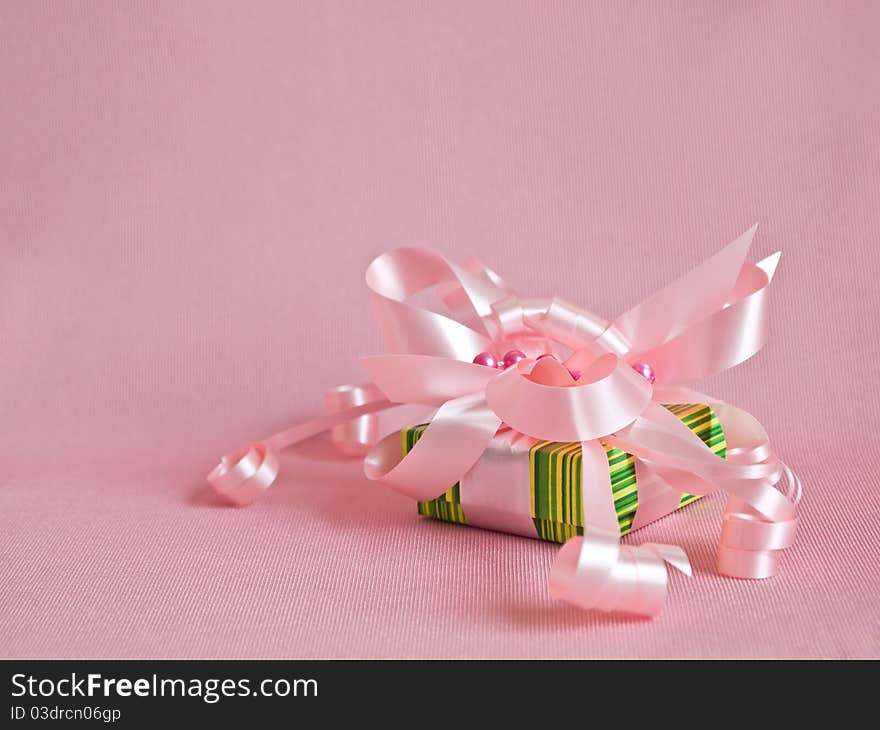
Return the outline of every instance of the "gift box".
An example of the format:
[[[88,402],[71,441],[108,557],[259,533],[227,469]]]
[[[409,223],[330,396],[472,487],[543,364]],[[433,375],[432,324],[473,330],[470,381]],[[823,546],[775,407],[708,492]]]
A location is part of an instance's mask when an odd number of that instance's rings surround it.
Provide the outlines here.
[[[794,542],[802,483],[772,449],[768,435],[754,415],[691,388],[692,383],[735,366],[760,351],[767,337],[767,291],[779,261],[779,252],[753,264],[745,260],[755,230],[754,226],[708,260],[611,321],[564,299],[520,295],[494,271],[474,260],[461,265],[424,249],[402,248],[379,255],[366,272],[386,351],[359,359],[369,380],[332,388],[326,395],[327,413],[247,445],[224,456],[207,478],[220,495],[239,507],[253,501],[274,482],[280,468],[276,452],[327,431],[340,452],[363,457],[364,474],[413,499],[426,517],[564,544],[550,569],[550,594],[582,608],[656,616],[663,608],[667,586],[666,567],[691,575],[690,563],[682,547],[659,542],[620,544],[621,536],[717,490],[728,493],[718,545],[718,572],[739,578],[764,579],[777,573],[780,555]]]
[[[542,540],[563,543],[577,535],[583,535],[584,518],[581,496],[581,444],[532,440],[528,447],[529,497],[530,517],[534,527],[533,534],[519,533]],[[634,456],[619,449],[603,444],[607,459],[612,490],[621,536],[631,530],[638,504],[638,487]],[[726,442],[723,430],[717,416],[709,406],[702,404],[664,404],[665,408],[674,414],[698,436],[718,457],[725,458]],[[464,525],[470,524],[461,500],[461,485],[460,481],[434,500],[418,502],[418,513],[426,517]],[[420,424],[401,431],[403,456],[415,446],[428,424]],[[480,527],[509,531],[506,527],[516,515],[505,515],[502,510],[497,516],[497,522],[482,520]],[[696,500],[698,496],[684,493],[678,505],[678,509]],[[510,440],[510,432],[495,438]],[[517,509],[511,500],[510,511]]]

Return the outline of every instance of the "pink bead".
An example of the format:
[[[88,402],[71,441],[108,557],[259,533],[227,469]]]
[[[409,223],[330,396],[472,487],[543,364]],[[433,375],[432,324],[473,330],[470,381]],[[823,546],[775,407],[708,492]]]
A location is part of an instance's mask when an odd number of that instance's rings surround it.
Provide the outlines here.
[[[646,363],[634,363],[631,367],[652,385],[655,381],[655,375],[652,367]]]
[[[570,374],[574,380],[578,380],[581,376],[582,375],[582,371],[578,369],[569,369]]]
[[[481,352],[473,359],[473,363],[476,364],[494,368],[498,366],[498,362],[493,354],[489,352]]]
[[[514,349],[509,351],[504,355],[503,362],[503,367],[508,368],[516,364],[527,357],[522,351]]]

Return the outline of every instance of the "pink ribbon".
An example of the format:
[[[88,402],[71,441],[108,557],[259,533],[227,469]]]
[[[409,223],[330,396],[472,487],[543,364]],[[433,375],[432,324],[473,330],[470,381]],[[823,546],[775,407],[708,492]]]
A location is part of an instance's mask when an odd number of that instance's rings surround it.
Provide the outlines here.
[[[417,500],[433,500],[461,479],[499,472],[492,458],[520,457],[535,440],[581,442],[584,534],[565,543],[551,569],[550,593],[577,606],[655,616],[662,610],[667,590],[667,565],[691,575],[686,553],[675,545],[621,545],[604,444],[623,449],[635,456],[639,493],[634,529],[664,515],[680,501],[683,492],[704,495],[721,489],[728,494],[718,554],[718,571],[740,578],[765,578],[777,573],[779,554],[793,543],[801,483],[773,452],[763,427],[746,412],[682,385],[736,365],[755,354],[767,340],[767,291],[780,254],[753,265],[745,260],[756,226],[705,262],[610,323],[563,300],[521,299],[492,271],[475,262],[460,267],[429,251],[403,247],[377,257],[366,273],[388,354],[362,358],[370,383],[333,389],[327,394],[328,415],[304,423],[225,456],[207,480],[235,505],[247,504],[273,483],[279,469],[275,451],[328,430],[341,451],[364,456],[364,473]],[[715,409],[727,440],[727,459],[720,459],[686,426],[659,403],[708,403]],[[401,453],[399,430],[415,404],[434,414],[420,439],[404,457]],[[484,487],[467,496],[477,521],[491,521],[505,492]],[[528,357],[504,371],[470,362],[481,350],[501,353],[516,347]],[[432,294],[451,313],[449,317],[411,300]],[[654,386],[631,367],[637,363],[649,365],[655,376]],[[564,363],[538,355],[571,351]],[[514,519],[510,531],[525,531]]]

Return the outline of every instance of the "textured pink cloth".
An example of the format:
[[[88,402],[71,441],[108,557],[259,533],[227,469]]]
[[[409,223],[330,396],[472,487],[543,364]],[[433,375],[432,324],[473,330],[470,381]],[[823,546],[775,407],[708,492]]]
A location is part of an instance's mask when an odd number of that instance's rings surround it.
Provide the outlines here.
[[[878,488],[878,358],[880,194],[880,5],[871,2],[783,3],[309,3],[33,3],[0,5],[0,411],[4,424],[0,453],[0,656],[19,657],[864,657],[880,655]],[[362,278],[369,259],[386,248],[417,241],[455,258],[476,255],[524,292],[562,296],[611,317],[717,250],[759,220],[753,260],[781,247],[783,260],[771,292],[773,329],[770,345],[752,361],[705,384],[705,389],[756,414],[807,486],[799,541],[777,579],[745,583],[713,574],[721,500],[707,498],[645,529],[638,537],[682,544],[695,562],[695,580],[674,576],[667,610],[655,621],[583,613],[548,599],[546,581],[554,545],[419,519],[409,501],[362,478],[358,462],[339,462],[321,441],[284,458],[284,476],[261,503],[242,511],[219,508],[202,480],[224,450],[320,411],[323,388],[360,378],[355,357],[380,350]],[[571,265],[586,250],[590,264]]]

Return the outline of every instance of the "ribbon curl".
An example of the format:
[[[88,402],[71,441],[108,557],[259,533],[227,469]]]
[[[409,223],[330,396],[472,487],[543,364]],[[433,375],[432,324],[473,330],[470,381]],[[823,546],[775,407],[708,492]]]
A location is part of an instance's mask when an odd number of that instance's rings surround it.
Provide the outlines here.
[[[690,575],[690,563],[681,547],[660,544],[622,545],[603,443],[634,455],[640,497],[633,530],[671,511],[685,492],[702,496],[721,489],[728,494],[718,552],[718,572],[739,578],[765,578],[777,573],[780,554],[794,542],[801,482],[777,457],[760,422],[742,410],[683,385],[734,366],[758,352],[767,339],[768,293],[780,253],[753,265],[745,260],[756,225],[710,259],[611,322],[560,299],[519,298],[496,273],[474,261],[461,267],[430,251],[401,247],[374,259],[365,274],[388,353],[361,359],[371,382],[332,389],[326,396],[329,413],[226,455],[207,480],[236,506],[249,503],[274,482],[278,472],[276,451],[330,429],[335,445],[346,453],[363,456],[365,474],[417,500],[433,500],[476,467],[500,433],[516,433],[518,438],[581,443],[584,534],[563,545],[550,572],[551,594],[581,607],[656,616],[663,608],[667,591],[667,565]],[[670,402],[708,403],[714,408],[728,441],[727,459],[720,459],[686,425],[659,404]],[[414,448],[401,457],[399,430],[417,404],[434,415]],[[470,362],[478,352],[521,349],[528,357],[503,371]],[[410,301],[431,289],[453,315],[447,316]],[[648,364],[655,378],[650,383],[632,368]],[[571,351],[565,362],[539,355]],[[481,507],[492,511],[491,499]]]

